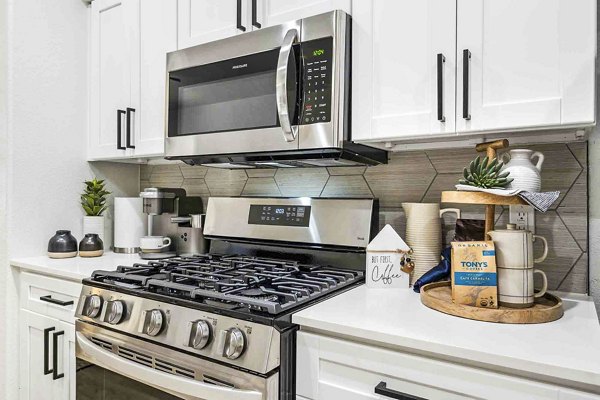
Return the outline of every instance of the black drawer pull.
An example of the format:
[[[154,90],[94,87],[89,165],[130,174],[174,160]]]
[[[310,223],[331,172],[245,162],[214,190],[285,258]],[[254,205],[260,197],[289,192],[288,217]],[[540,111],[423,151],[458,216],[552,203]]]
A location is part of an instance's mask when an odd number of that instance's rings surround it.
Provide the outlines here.
[[[252,25],[255,27],[260,29],[263,26],[258,22],[257,17],[257,0],[252,0]]]
[[[387,388],[386,382],[382,381],[375,387],[374,392],[376,393],[392,399],[401,400],[427,400],[427,399],[410,395],[409,394],[403,393],[393,390]]]
[[[237,16],[236,21],[237,29],[243,32],[247,31],[246,30],[246,27],[242,25],[242,0],[237,0]]]
[[[463,106],[462,115],[464,120],[470,120],[471,116],[469,112],[469,84],[470,74],[469,72],[471,55],[470,50],[466,49],[463,52]]]
[[[445,60],[445,58],[441,52],[437,56],[437,119],[441,122],[445,122],[445,118],[443,110],[443,71]]]
[[[126,113],[124,110],[117,110],[117,149],[121,150],[125,150],[127,148],[123,146],[122,145],[122,120],[121,116]]]
[[[52,303],[52,304],[56,304],[62,306],[66,306],[74,304],[74,300],[64,301],[52,298],[51,295],[47,295],[45,296],[41,296],[39,299],[42,301]]]
[[[48,375],[54,371],[52,369],[48,367],[49,351],[49,333],[55,329],[54,327],[50,327],[45,329],[44,328],[43,335],[44,339],[43,360],[44,365],[43,366],[44,375]]]
[[[131,144],[131,113],[136,111],[135,110],[134,108],[128,107],[126,110],[126,147],[134,149],[136,147],[135,146]]]
[[[53,380],[56,380],[64,377],[64,373],[58,373],[58,357],[57,353],[58,347],[58,337],[64,335],[64,331],[61,331],[53,333],[53,360],[52,362],[53,368],[52,372],[53,376]]]

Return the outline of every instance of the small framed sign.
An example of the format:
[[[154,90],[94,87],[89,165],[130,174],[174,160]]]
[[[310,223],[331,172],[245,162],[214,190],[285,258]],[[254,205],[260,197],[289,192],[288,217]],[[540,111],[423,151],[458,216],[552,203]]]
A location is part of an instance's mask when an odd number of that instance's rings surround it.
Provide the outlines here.
[[[409,272],[411,261],[409,255],[411,251],[409,247],[388,223],[371,242],[367,247],[366,274],[366,281],[367,287],[378,288],[409,288]]]

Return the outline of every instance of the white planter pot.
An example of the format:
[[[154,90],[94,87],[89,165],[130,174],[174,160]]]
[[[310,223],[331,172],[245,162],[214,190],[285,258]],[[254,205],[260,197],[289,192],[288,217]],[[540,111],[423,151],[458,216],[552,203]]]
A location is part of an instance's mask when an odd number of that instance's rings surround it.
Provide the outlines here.
[[[102,241],[105,241],[105,216],[83,216],[83,234],[92,233],[98,234]],[[106,250],[108,248],[106,244],[104,244]]]

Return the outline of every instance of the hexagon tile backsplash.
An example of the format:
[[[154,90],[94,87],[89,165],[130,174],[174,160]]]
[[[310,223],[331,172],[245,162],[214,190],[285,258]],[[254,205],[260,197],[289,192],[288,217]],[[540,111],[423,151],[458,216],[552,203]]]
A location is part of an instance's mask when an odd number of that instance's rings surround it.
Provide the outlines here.
[[[360,197],[377,197],[380,201],[380,226],[389,223],[403,236],[405,229],[405,217],[401,206],[401,202],[439,202],[441,190],[451,190],[462,174],[462,168],[477,155],[473,149],[451,149],[445,150],[392,153],[389,164],[372,167],[348,167],[293,169],[231,170],[200,167],[191,167],[183,164],[155,165],[145,165],[141,167],[140,186],[182,187],[191,195],[201,196],[205,204],[209,196],[265,196]],[[549,256],[539,267],[545,271],[549,280],[549,287],[554,290],[588,293],[588,272],[587,147],[587,143],[570,143],[527,146],[545,154],[545,162],[542,169],[542,190],[561,190],[561,196],[552,209],[544,214],[536,213],[536,233],[547,237],[550,247]],[[482,207],[460,205],[465,218],[483,218]],[[508,222],[508,209],[497,208],[497,225],[502,226]],[[450,215],[444,221],[445,237],[451,240],[454,221]]]

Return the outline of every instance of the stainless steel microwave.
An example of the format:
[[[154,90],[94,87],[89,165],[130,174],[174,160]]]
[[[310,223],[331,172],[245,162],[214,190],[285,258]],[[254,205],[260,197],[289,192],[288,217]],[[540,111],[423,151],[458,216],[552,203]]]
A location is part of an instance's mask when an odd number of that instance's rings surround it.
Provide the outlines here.
[[[229,168],[330,166],[363,164],[372,165],[387,162],[387,153],[382,150],[352,142],[350,128],[350,81],[351,17],[340,10],[327,13],[169,53],[167,61],[166,159],[181,160],[191,165],[205,165]]]

